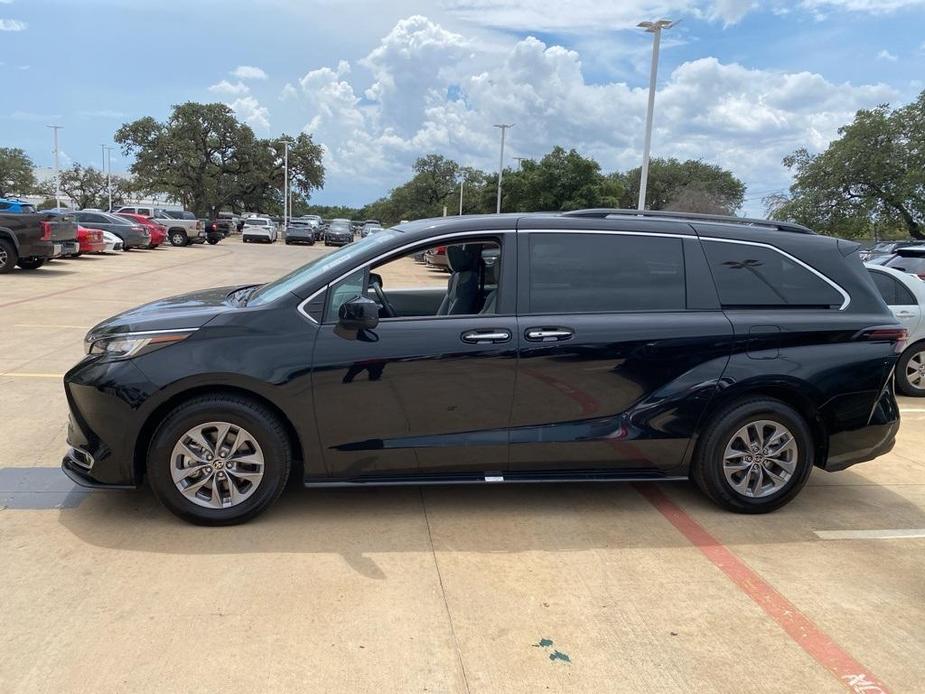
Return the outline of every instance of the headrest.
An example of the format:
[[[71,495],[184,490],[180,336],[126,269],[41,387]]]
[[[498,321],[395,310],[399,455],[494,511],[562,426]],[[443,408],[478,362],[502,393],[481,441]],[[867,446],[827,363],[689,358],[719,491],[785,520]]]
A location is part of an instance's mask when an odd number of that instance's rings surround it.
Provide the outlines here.
[[[460,245],[451,245],[447,246],[447,255],[450,268],[455,272],[461,272],[475,270],[481,257],[482,244],[462,244]]]

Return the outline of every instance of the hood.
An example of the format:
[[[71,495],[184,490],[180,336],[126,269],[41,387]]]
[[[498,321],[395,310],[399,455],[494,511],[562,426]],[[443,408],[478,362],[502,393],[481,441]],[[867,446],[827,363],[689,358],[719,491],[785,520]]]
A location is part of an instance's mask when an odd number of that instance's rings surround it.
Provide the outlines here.
[[[231,292],[249,285],[238,285],[202,290],[159,300],[139,306],[111,317],[94,326],[88,333],[88,338],[96,339],[103,336],[123,333],[156,330],[171,330],[185,328],[199,328],[221,313],[234,311],[235,307],[225,299]]]

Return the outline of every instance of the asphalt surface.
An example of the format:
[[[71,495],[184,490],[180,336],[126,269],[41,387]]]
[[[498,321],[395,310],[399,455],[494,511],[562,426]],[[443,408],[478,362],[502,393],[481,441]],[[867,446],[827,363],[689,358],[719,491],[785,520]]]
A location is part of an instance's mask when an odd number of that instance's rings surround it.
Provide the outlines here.
[[[233,238],[213,247],[170,248],[54,262],[43,269],[0,276],[0,619],[0,692],[198,691],[505,692],[539,691],[638,692],[924,691],[925,672],[925,400],[901,398],[904,421],[895,450],[887,456],[836,475],[817,471],[796,501],[775,514],[749,518],[713,508],[689,483],[649,485],[545,485],[344,490],[290,489],[265,515],[245,526],[209,529],[186,525],[159,507],[150,492],[95,492],[75,488],[57,469],[65,447],[67,410],[60,377],[82,355],[81,340],[88,327],[114,313],[155,298],[205,287],[270,279],[326,251],[323,247],[244,245]],[[407,266],[411,279],[423,271]]]

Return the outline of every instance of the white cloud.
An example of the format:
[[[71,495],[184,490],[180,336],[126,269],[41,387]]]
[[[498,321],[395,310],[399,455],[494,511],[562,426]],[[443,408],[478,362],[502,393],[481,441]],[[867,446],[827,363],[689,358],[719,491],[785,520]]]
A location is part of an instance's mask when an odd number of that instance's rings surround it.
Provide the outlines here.
[[[61,114],[45,114],[18,110],[11,113],[9,117],[14,120],[38,122],[54,122],[59,120],[62,118]]]
[[[899,58],[897,56],[886,49],[882,49],[877,55],[877,60],[884,60],[892,62],[896,62]]]
[[[415,158],[434,151],[462,162],[493,170],[497,164],[497,132],[492,123],[517,123],[509,134],[509,156],[540,156],[558,144],[596,158],[605,170],[625,169],[639,165],[647,90],[620,82],[597,84],[586,82],[579,53],[529,37],[498,54],[499,47],[485,48],[420,16],[401,21],[361,63],[371,71],[375,82],[360,98],[348,63],[311,70],[299,82],[300,99],[305,108],[306,130],[325,146],[325,161],[331,180],[343,178],[388,187],[404,181]],[[810,72],[787,73],[728,64],[709,57],[682,64],[664,78],[657,96],[653,155],[703,159],[731,169],[756,191],[785,187],[790,177],[779,161],[797,147],[823,148],[858,109],[897,98],[894,90],[884,85],[837,84]]]
[[[247,79],[266,80],[268,77],[267,73],[259,67],[253,66],[241,65],[230,72],[231,75],[240,79]]]
[[[0,18],[0,31],[15,32],[27,30],[28,25],[26,22],[13,19],[4,19]]]
[[[221,81],[208,87],[208,91],[219,94],[226,94],[232,96],[240,96],[249,93],[249,87],[240,81],[233,83],[226,80],[221,80]]]
[[[295,98],[298,96],[298,92],[292,84],[287,82],[284,86],[280,93],[279,97],[281,101],[287,101]]]
[[[257,99],[252,96],[245,96],[235,100],[228,105],[235,113],[238,117],[252,127],[263,130],[268,130],[270,126],[269,115],[269,110],[265,107],[261,106]]]
[[[112,109],[99,109],[101,110],[87,111],[80,111],[79,114],[81,117],[92,118],[120,119],[126,117],[127,113]]]

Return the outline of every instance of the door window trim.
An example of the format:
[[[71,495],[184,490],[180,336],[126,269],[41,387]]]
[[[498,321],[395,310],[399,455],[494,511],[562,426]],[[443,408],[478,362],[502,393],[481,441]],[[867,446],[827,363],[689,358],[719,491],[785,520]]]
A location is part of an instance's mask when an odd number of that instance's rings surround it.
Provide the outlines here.
[[[502,236],[506,234],[516,234],[516,229],[510,228],[448,233],[407,243],[391,250],[386,251],[375,257],[353,267],[348,271],[328,282],[297,305],[297,311],[317,326],[322,324],[306,311],[305,307],[320,294],[355,272],[364,268],[368,269],[371,265],[376,264],[395,255],[416,247],[426,246],[444,239],[475,236],[484,237],[499,236],[498,240],[503,258],[504,252],[504,240]]]

